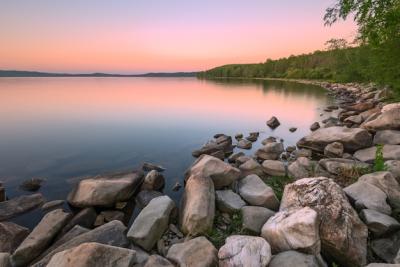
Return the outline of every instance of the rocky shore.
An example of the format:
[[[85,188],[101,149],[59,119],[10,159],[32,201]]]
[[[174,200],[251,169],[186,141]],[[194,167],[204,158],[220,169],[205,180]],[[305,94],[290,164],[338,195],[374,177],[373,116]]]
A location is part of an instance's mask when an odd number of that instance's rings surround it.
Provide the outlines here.
[[[184,175],[184,185],[176,184],[173,190],[184,190],[180,203],[176,203],[168,196],[162,193],[165,183],[162,166],[146,163],[140,171],[92,177],[79,181],[66,200],[46,201],[40,193],[6,199],[6,189],[0,184],[0,267],[19,266],[83,267],[96,266],[168,266],[195,267],[228,266],[313,267],[336,266],[400,266],[400,103],[385,103],[389,91],[372,85],[346,84],[334,84],[323,82],[297,81],[316,84],[327,89],[337,103],[324,109],[331,117],[310,125],[311,133],[298,141],[296,146],[285,146],[278,137],[269,136],[261,142],[263,146],[252,155],[245,154],[261,136],[256,132],[231,136],[219,134],[192,154],[196,159]],[[38,207],[46,214],[32,231],[9,220]],[[270,117],[265,126],[274,129],[280,126],[279,118]],[[140,208],[139,214],[132,219],[132,212],[135,205]],[[298,128],[292,127],[287,131],[294,132]]]

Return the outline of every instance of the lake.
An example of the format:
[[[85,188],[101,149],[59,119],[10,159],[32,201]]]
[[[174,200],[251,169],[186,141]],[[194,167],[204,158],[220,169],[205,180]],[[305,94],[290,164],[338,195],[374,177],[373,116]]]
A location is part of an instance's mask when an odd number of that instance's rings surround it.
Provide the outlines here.
[[[321,119],[320,113],[331,101],[323,89],[315,86],[277,81],[223,80],[212,81],[193,78],[0,78],[0,179],[4,184],[9,198],[28,193],[19,189],[20,182],[29,178],[42,178],[46,180],[40,190],[48,200],[65,199],[73,184],[81,177],[102,173],[135,169],[146,161],[165,166],[166,187],[164,191],[178,202],[183,190],[174,193],[171,189],[177,180],[183,185],[183,175],[194,159],[190,154],[217,133],[233,134],[257,131],[261,132],[259,140],[247,154],[253,153],[261,144],[261,140],[272,135],[283,139],[285,145],[292,145],[309,132],[309,125]],[[34,211],[12,220],[22,225],[31,227],[37,224],[41,216],[39,211]],[[268,129],[265,123],[272,116],[276,116],[282,125],[275,130]],[[289,131],[290,126],[299,128],[294,134]]]

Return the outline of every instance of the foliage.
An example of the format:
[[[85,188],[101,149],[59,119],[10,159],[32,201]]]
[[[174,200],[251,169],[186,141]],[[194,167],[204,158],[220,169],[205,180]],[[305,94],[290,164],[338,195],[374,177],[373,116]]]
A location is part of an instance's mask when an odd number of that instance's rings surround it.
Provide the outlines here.
[[[280,201],[282,198],[284,189],[286,185],[293,182],[295,180],[294,179],[288,176],[272,176],[274,177],[269,177],[264,180],[265,183],[273,189],[275,194]]]
[[[386,167],[385,168],[385,163],[383,155],[383,145],[377,145],[376,148],[376,153],[374,162],[374,166],[373,168],[375,172],[381,171],[385,171]]]

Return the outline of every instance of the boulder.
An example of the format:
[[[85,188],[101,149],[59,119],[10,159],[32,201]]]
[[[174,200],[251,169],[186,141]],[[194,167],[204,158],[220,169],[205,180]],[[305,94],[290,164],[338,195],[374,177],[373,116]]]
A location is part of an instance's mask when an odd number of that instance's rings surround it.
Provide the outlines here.
[[[158,191],[148,190],[143,190],[138,193],[135,198],[135,201],[139,208],[142,209],[148,205],[152,199],[159,197],[163,195],[164,194]]]
[[[84,243],[94,242],[113,246],[122,247],[128,247],[129,242],[126,236],[126,228],[121,221],[113,221],[92,230],[86,233],[79,235],[54,249],[54,250],[45,255],[41,258],[37,259],[38,261],[32,266],[37,267],[43,267],[47,265],[52,256],[59,252],[76,247]]]
[[[315,131],[319,129],[320,127],[320,126],[319,122],[315,122],[310,126],[310,130],[313,131]]]
[[[269,265],[269,267],[326,267],[326,265],[321,259],[321,257],[317,257],[313,255],[305,254],[295,251],[286,251],[278,254],[273,257]]]
[[[184,193],[181,202],[180,216],[181,229],[185,235],[195,236],[207,233],[212,229],[215,212],[215,195],[213,181],[207,176],[192,175],[187,181]]]
[[[252,157],[245,155],[241,156],[239,156],[236,160],[236,165],[239,166],[248,161],[249,160],[253,159]]]
[[[279,202],[273,190],[268,186],[256,175],[249,175],[242,179],[238,181],[238,189],[239,193],[246,201],[252,205],[256,206],[260,206],[268,208],[272,210],[277,210],[279,206]]]
[[[294,132],[298,129],[296,127],[292,127],[290,128],[289,129],[290,132]]]
[[[154,191],[160,190],[164,187],[165,183],[165,179],[163,175],[159,172],[155,170],[151,170],[145,177],[143,183],[141,187],[141,190],[156,190]]]
[[[385,130],[400,130],[400,107],[394,107],[396,108],[388,109],[383,109],[381,114],[375,119],[364,124],[364,128],[372,131]]]
[[[134,221],[128,232],[127,237],[132,241],[147,251],[150,251],[161,237],[168,227],[169,219],[171,212],[175,206],[174,202],[167,196],[162,196],[152,199],[149,204],[142,210]]]
[[[273,143],[269,143],[265,145],[256,151],[255,154],[256,157],[261,160],[277,160],[282,153],[284,152],[284,147],[282,143],[274,142]]]
[[[290,164],[288,168],[288,172],[290,176],[296,179],[299,179],[309,177],[313,175],[313,168],[314,170],[316,164],[312,161],[305,157],[299,157],[294,162]]]
[[[370,209],[382,212],[382,213],[390,215],[391,213],[391,207],[386,203],[387,196],[384,192],[377,187],[371,184],[362,181],[358,181],[343,189],[346,194],[354,205],[358,210],[366,209]]]
[[[380,258],[382,260],[389,263],[393,262],[397,255],[400,248],[400,231],[397,231],[397,232],[386,237],[372,240],[370,246],[374,254]]]
[[[238,158],[245,155],[243,152],[237,152],[239,153],[232,154],[232,155],[228,157],[228,162],[231,163],[235,163]]]
[[[129,200],[142,182],[143,178],[143,173],[134,172],[132,173],[126,173],[110,175],[102,175],[97,177],[85,179],[79,182],[74,189],[68,196],[68,201],[72,206],[79,207],[101,206],[106,207],[111,207],[115,205],[115,203]]]
[[[298,141],[297,146],[303,148],[308,148],[314,151],[318,152],[323,153],[326,146],[331,143],[335,142],[339,142],[343,144],[344,150],[347,152],[353,152],[360,149],[368,147],[372,145],[372,138],[370,134],[366,130],[359,128],[348,128],[344,127],[334,126],[335,127],[323,128],[319,129],[307,136]]]
[[[68,267],[72,266],[77,267],[95,267],[99,266],[118,267],[131,267],[136,261],[136,254],[134,250],[126,249],[98,243],[90,242],[92,243],[85,243],[73,248],[72,248],[59,252],[53,256],[47,266],[48,267]]]
[[[342,157],[344,152],[344,148],[342,144],[339,142],[334,142],[332,143],[327,145],[324,150],[324,155],[329,158],[338,158]]]
[[[92,228],[96,219],[97,215],[96,210],[95,212],[94,208],[90,207],[91,208],[85,208],[78,212],[62,229],[59,233],[56,239],[58,239],[68,232],[74,227],[77,225],[81,226],[85,228]]]
[[[291,156],[292,158],[297,159],[301,157],[311,158],[312,156],[312,151],[308,149],[295,149],[295,150],[291,152]]]
[[[369,209],[363,209],[360,214],[360,218],[364,221],[368,228],[374,235],[375,236],[381,236],[395,231],[400,229],[400,224],[398,221],[391,217],[387,215],[377,211]]]
[[[70,218],[72,214],[67,213],[60,209],[57,209],[46,214],[39,223],[20,245],[18,247],[12,255],[12,259],[13,265],[18,266],[25,266],[42,253],[47,247],[51,242],[56,235],[64,226]]]
[[[222,151],[225,153],[231,153],[233,150],[232,141],[232,137],[223,135],[214,140],[212,140],[203,145],[200,149],[193,151],[192,154],[195,157],[199,157],[202,155],[210,155],[218,151]]]
[[[174,265],[169,261],[167,259],[155,254],[149,257],[144,267],[174,267]]]
[[[221,247],[218,253],[219,263],[219,267],[242,266],[263,267],[268,266],[272,256],[270,245],[263,238],[259,237],[239,235],[229,236],[226,240],[225,245]]]
[[[390,172],[382,171],[381,172],[377,172],[363,175],[359,179],[359,181],[365,182],[373,185],[377,187],[383,191],[387,196],[389,203],[400,203],[400,186],[396,179],[394,177]]]
[[[377,131],[374,137],[373,142],[375,144],[385,144],[396,145],[400,145],[400,131],[392,130],[384,130],[380,131]]]
[[[23,213],[25,213],[41,206],[45,201],[43,195],[39,193],[29,195],[24,195],[19,197],[13,198],[7,201],[0,202],[0,221],[4,221],[15,217]]]
[[[344,107],[345,110],[361,112],[374,108],[375,104],[372,102],[359,102],[361,103],[356,103],[356,104]]]
[[[385,162],[385,166],[387,170],[388,171],[392,173],[392,174],[399,183],[400,183],[400,160],[390,160]]]
[[[370,147],[368,148],[362,149],[355,152],[354,157],[359,160],[365,162],[369,163],[373,163],[375,161],[377,148],[375,147]],[[384,161],[390,160],[400,160],[400,145],[384,145],[382,150],[383,156]]]
[[[54,201],[50,201],[43,204],[41,208],[43,209],[41,210],[47,211],[59,208],[62,208],[63,204],[64,206],[65,201],[63,200],[52,200]]]
[[[366,264],[367,244],[368,230],[348,201],[346,196],[341,187],[332,180],[324,177],[318,177],[316,178],[305,178],[297,181],[291,184],[286,185],[281,203],[280,210],[284,210],[292,208],[309,207],[315,210],[318,214],[320,218],[319,232],[321,241],[321,249],[322,253],[328,255],[336,262],[345,266],[362,266]]]
[[[274,176],[286,176],[286,168],[284,163],[280,161],[274,160],[264,160],[262,164],[263,170],[267,175]]]
[[[261,233],[261,229],[267,220],[275,214],[275,212],[266,208],[262,207],[254,206],[245,206],[241,208],[242,220],[242,229],[248,231],[249,231],[258,235]]]
[[[142,170],[148,172],[154,170],[159,171],[157,172],[161,172],[165,171],[165,168],[159,165],[153,164],[154,163],[145,162],[142,166]]]
[[[9,253],[1,252],[0,253],[0,266],[3,267],[11,267],[10,255]]]
[[[320,253],[321,245],[319,234],[319,220],[317,212],[307,206],[303,208],[297,208],[281,211],[277,213],[266,222],[262,228],[261,232],[261,236],[265,238],[271,246],[273,254],[285,251],[292,250],[297,250],[305,253],[317,255]]]
[[[276,137],[271,136],[267,138],[263,140],[262,139],[262,143],[261,141],[262,145],[265,145],[269,143],[273,143],[277,142],[277,141]]]
[[[214,193],[216,193],[216,202],[218,210],[222,212],[231,214],[236,212],[240,210],[242,207],[246,205],[246,204],[239,195],[235,193],[231,190],[218,190]]]
[[[237,147],[243,149],[251,149],[252,147],[252,142],[246,139],[242,139],[237,143]]]
[[[226,186],[230,185],[240,177],[240,170],[231,166],[230,164],[226,163],[221,160],[214,157],[208,155],[204,155],[198,159],[186,173],[185,176],[186,180],[191,176],[210,177],[216,189],[220,189]]]
[[[257,141],[258,137],[259,137],[259,133],[250,133],[249,136],[248,135],[245,139],[249,140],[247,141],[253,142]]]
[[[198,237],[185,242],[172,245],[167,254],[167,258],[178,266],[183,267],[214,267],[218,266],[218,258],[217,254],[218,252],[211,242],[210,242],[204,237]]]
[[[261,176],[261,177],[265,175],[264,171],[261,165],[255,160],[251,158],[250,159],[246,161],[242,164],[239,167],[239,168],[241,172],[241,177],[245,177],[252,174],[256,175]]]
[[[21,226],[17,224],[10,222],[0,222],[0,252],[2,252],[13,253],[14,251],[26,237],[29,233],[29,229]]]
[[[280,124],[279,120],[274,116],[270,118],[266,123],[271,129],[273,129],[277,128]]]

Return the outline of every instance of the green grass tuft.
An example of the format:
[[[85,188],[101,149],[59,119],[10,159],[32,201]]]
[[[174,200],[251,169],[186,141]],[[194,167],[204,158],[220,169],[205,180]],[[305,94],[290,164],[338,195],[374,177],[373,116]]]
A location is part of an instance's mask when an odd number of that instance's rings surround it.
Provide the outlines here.
[[[264,180],[265,183],[273,189],[278,199],[281,200],[282,198],[284,189],[286,185],[293,182],[295,180],[291,177],[287,176],[273,176],[265,179]]]
[[[377,147],[376,152],[373,169],[376,172],[381,171],[385,171],[386,169],[383,154],[383,145],[378,145],[377,144],[376,149]]]

